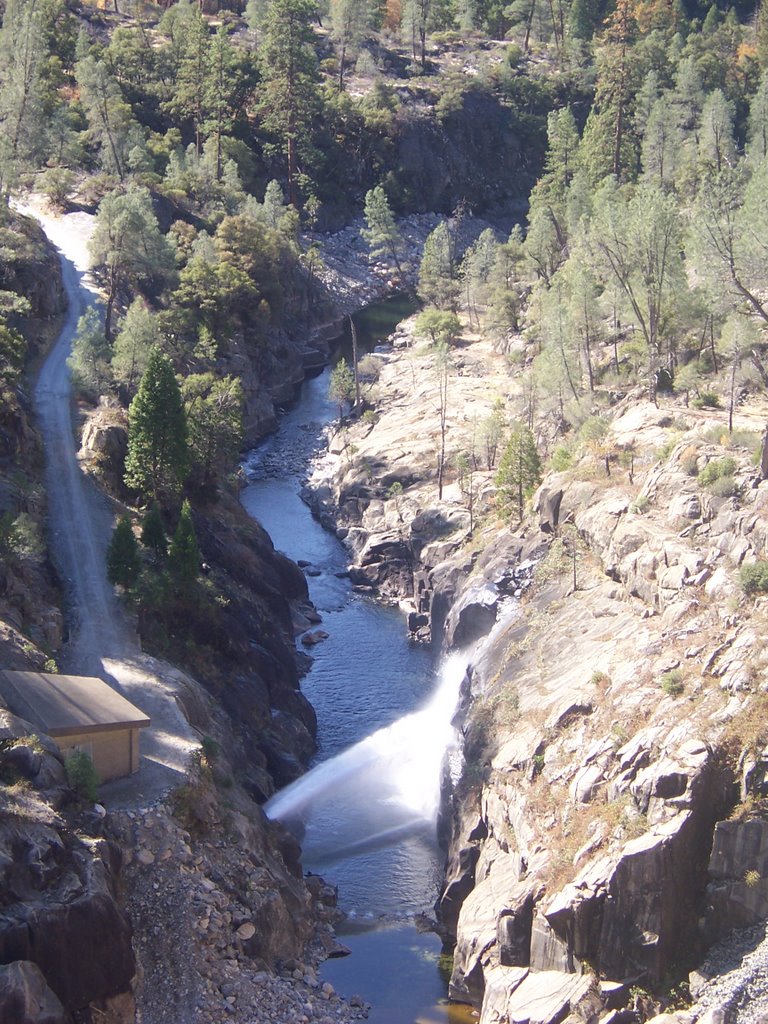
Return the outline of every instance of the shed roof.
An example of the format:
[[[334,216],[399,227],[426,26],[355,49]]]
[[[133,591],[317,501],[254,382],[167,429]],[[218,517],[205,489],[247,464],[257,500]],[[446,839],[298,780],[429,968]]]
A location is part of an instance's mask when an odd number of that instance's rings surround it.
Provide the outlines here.
[[[107,731],[134,727],[143,728],[150,724],[149,717],[99,678],[91,677],[4,670],[0,670],[0,694],[11,712],[40,727],[50,737],[60,737],[82,733]]]

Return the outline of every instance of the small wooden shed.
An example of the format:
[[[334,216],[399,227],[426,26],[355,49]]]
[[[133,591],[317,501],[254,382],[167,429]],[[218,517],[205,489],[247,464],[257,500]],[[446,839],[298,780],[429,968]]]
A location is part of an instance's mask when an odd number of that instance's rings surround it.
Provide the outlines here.
[[[150,724],[150,718],[99,678],[23,671],[0,670],[0,698],[11,712],[31,723],[53,739],[64,755],[77,749],[90,755],[101,783],[131,774],[139,769],[139,731]]]

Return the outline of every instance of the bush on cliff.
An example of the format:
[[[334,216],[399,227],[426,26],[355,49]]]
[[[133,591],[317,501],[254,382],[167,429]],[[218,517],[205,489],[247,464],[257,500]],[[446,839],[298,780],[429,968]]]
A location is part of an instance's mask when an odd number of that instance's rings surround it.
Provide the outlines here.
[[[768,593],[768,561],[764,560],[760,560],[753,563],[743,564],[740,569],[739,576],[740,584],[745,594],[752,595],[757,594]]]

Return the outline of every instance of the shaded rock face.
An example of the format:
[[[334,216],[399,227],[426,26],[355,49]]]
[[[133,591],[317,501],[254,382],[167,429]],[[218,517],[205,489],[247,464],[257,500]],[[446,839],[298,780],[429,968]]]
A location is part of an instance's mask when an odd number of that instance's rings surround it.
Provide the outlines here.
[[[683,813],[627,845],[617,860],[600,860],[543,907],[539,930],[532,951],[532,964],[538,968],[573,970],[580,961],[596,963],[609,979],[643,976],[656,985],[684,951],[690,957],[702,943],[697,928],[700,906],[698,898],[704,884],[707,829],[698,830],[695,816],[688,812]]]
[[[446,623],[445,638],[450,647],[460,648],[473,642],[488,633],[496,620],[499,596],[498,588],[492,583],[485,583],[466,590],[457,601],[453,604]]]
[[[298,387],[306,377],[318,372],[327,362],[330,344],[341,335],[344,326],[333,314],[331,305],[323,299],[316,299],[314,313],[328,317],[328,322],[313,327],[305,321],[292,334],[281,328],[271,328],[268,344],[262,339],[239,335],[231,339],[222,369],[224,373],[232,374],[241,380],[245,397],[243,416],[244,440],[247,445],[253,445],[277,428],[280,409],[295,399]]]
[[[0,828],[0,890],[0,962],[29,961],[38,967],[47,984],[68,1013],[83,1008],[96,999],[104,999],[128,989],[135,971],[130,924],[116,901],[114,891],[120,860],[117,848],[103,840],[88,846],[73,837],[53,815],[44,823],[7,818]]]
[[[575,973],[587,962],[609,978],[643,977],[648,984],[659,984],[672,965],[704,948],[700,927],[711,833],[717,818],[727,806],[727,788],[707,745],[673,735],[660,744],[658,732],[641,733],[619,750],[597,744],[583,752],[583,764],[597,768],[599,788],[614,787],[614,800],[631,800],[648,829],[643,835],[610,849],[605,828],[584,832],[585,845],[573,859],[586,865],[561,890],[546,894],[547,865],[559,852],[556,845],[548,849],[540,831],[554,820],[532,816],[523,774],[544,760],[545,742],[534,727],[521,725],[492,761],[499,778],[483,795],[479,815],[463,817],[449,852],[447,883],[439,909],[442,921],[457,936],[450,990],[453,997],[481,1006],[491,977],[497,1001],[502,977],[495,969],[529,967],[535,971]],[[589,703],[572,700],[557,706],[547,728],[578,728],[580,716],[594,714]],[[754,849],[763,839],[756,828],[745,844],[743,858],[754,860]],[[737,872],[743,864],[736,856],[732,870]],[[521,980],[511,972],[507,980],[516,984]],[[521,772],[517,784],[509,776]]]
[[[752,926],[768,918],[768,821],[755,819],[744,821],[719,821],[715,830],[709,866],[710,883],[706,892],[707,901],[705,927],[709,942],[714,942],[726,936],[732,929]]]
[[[67,299],[62,283],[59,259],[38,223],[30,218],[21,218],[17,223],[18,230],[30,241],[22,254],[17,254],[5,267],[3,288],[25,296],[30,301],[33,318],[46,319],[65,313],[67,307]]]
[[[530,174],[535,172],[543,155],[544,140],[539,136],[526,138],[524,147],[520,142],[521,134],[513,111],[491,94],[478,90],[464,95],[460,106],[440,119],[428,115],[403,117],[400,128],[397,158],[393,164],[399,192],[412,209],[451,212],[460,201],[470,199],[473,209],[488,209],[508,200],[509,195],[527,195]],[[508,141],[502,151],[493,141],[502,137]]]
[[[298,566],[276,551],[264,529],[248,517],[237,501],[223,496],[211,514],[195,513],[195,525],[203,560],[215,566],[230,598],[214,638],[210,622],[206,627],[216,652],[215,669],[198,672],[197,677],[222,704],[246,750],[250,764],[258,769],[266,768],[279,786],[299,777],[314,752],[317,724],[314,710],[299,688],[299,665],[295,651],[292,607],[307,602],[307,581]],[[270,796],[275,788],[258,779],[254,776],[253,795],[260,799]]]
[[[658,707],[659,681],[643,685],[628,655],[645,649],[663,673],[671,660],[649,625],[646,636],[614,585],[604,582],[566,605],[557,587],[539,588],[531,600],[500,622],[491,639],[476,655],[471,670],[472,694],[492,714],[497,701],[513,695],[514,724],[469,713],[464,752],[469,759],[486,763],[486,780],[476,801],[456,805],[441,920],[456,940],[451,995],[483,1008],[481,1020],[497,1020],[485,1003],[499,1008],[521,982],[519,971],[578,973],[587,962],[611,979],[644,978],[647,984],[658,984],[672,965],[704,948],[701,930],[709,851],[715,821],[727,810],[733,786],[710,745],[697,738],[669,700],[669,718],[636,722],[621,746],[611,730],[623,708]],[[499,553],[488,552],[481,574],[492,571]],[[623,673],[621,687],[596,666]],[[579,642],[565,655],[562,638],[576,636]],[[567,858],[556,870],[560,884],[552,885],[553,866]]]

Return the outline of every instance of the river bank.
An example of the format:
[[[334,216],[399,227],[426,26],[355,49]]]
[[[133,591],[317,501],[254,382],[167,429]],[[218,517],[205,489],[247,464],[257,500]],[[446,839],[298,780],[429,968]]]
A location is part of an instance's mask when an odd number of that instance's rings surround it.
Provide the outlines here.
[[[767,909],[762,892],[744,919],[739,909],[747,891],[735,852],[757,824],[747,810],[738,842],[724,864],[709,861],[717,820],[758,786],[765,770],[721,768],[728,744],[743,744],[740,764],[752,764],[749,723],[761,703],[759,641],[765,609],[739,595],[738,565],[765,553],[764,483],[750,466],[749,453],[713,430],[714,415],[686,410],[672,400],[658,408],[631,394],[609,411],[603,448],[618,454],[609,477],[588,445],[576,450],[569,470],[546,476],[523,523],[514,531],[497,515],[493,470],[478,468],[469,487],[449,470],[440,500],[437,489],[440,413],[435,400],[434,355],[405,328],[383,354],[370,417],[341,425],[308,483],[315,509],[347,545],[355,584],[406,602],[413,627],[452,644],[489,631],[505,594],[523,589],[517,573],[535,556],[541,560],[519,617],[473,667],[464,779],[453,796],[453,830],[440,920],[456,942],[450,993],[477,1006],[484,1024],[535,1012],[543,1024],[583,1005],[630,1005],[630,978],[643,978],[649,996],[629,1009],[640,1020],[670,1005],[659,984],[670,970],[680,979],[733,924],[759,921]],[[507,408],[521,401],[521,387],[504,359],[468,331],[454,349],[446,432],[450,453],[469,450],[480,420],[501,396]],[[736,467],[738,500],[716,497],[682,468],[695,457],[698,473],[726,448]],[[763,410],[746,408],[737,414],[741,433],[759,429]],[[583,974],[588,962],[605,984]],[[622,465],[619,453],[626,446],[633,456]],[[718,911],[706,910],[717,892]]]

